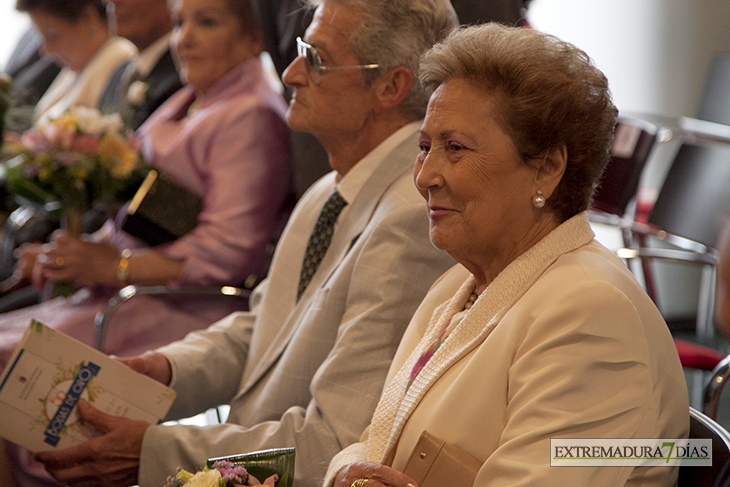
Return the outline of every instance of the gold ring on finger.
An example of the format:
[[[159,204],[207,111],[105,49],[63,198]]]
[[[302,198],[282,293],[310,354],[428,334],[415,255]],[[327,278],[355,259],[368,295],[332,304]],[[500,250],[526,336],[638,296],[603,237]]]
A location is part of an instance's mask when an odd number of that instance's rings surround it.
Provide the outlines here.
[[[55,261],[56,266],[61,267],[65,264],[65,261],[63,257],[59,256],[55,258],[54,263]]]
[[[364,487],[368,479],[365,479],[361,478],[352,482],[351,486],[349,487]]]

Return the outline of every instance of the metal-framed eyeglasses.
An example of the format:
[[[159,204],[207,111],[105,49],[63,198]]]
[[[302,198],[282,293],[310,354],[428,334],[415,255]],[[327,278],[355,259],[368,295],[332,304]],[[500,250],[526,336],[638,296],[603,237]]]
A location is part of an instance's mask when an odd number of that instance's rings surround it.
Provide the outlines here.
[[[322,74],[329,71],[355,69],[376,69],[381,66],[378,64],[370,64],[350,66],[323,66],[321,58],[316,48],[298,37],[296,38],[298,56],[304,58],[310,78],[315,85],[319,85],[322,80]]]

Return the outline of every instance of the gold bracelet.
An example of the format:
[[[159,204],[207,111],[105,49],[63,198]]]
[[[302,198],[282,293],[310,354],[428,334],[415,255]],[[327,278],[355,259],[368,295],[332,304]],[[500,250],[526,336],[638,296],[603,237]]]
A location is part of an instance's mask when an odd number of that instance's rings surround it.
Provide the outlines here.
[[[128,276],[129,260],[132,253],[130,249],[125,249],[120,252],[116,275],[117,280],[124,285],[128,285]]]

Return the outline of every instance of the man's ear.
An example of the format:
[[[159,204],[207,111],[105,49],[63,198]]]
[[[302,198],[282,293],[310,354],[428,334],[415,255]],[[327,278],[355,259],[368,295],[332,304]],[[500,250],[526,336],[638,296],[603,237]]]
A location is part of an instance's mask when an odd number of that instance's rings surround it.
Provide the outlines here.
[[[542,192],[545,198],[549,198],[561,180],[566,169],[568,156],[566,144],[562,145],[549,151],[543,158],[537,161],[536,170],[536,185]]]
[[[414,82],[414,76],[410,69],[404,66],[396,66],[383,73],[375,82],[375,93],[376,99],[375,112],[379,113],[391,108],[398,106],[405,97],[410,91]]]

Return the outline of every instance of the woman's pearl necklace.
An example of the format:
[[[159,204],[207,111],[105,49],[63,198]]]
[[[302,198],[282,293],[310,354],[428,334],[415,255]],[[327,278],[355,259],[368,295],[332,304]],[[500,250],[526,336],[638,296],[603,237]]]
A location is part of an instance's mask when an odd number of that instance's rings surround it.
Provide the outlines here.
[[[468,310],[472,307],[476,300],[478,296],[476,292],[476,290],[473,290],[470,295],[465,304],[464,305],[464,310]]]

